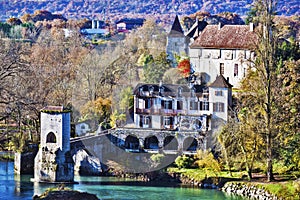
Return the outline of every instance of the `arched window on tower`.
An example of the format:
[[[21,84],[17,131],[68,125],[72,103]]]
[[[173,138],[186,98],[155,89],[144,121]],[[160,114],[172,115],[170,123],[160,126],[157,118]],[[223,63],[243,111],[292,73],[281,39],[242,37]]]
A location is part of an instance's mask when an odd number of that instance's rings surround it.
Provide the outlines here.
[[[48,133],[46,140],[46,143],[56,143],[56,137],[54,133],[53,132],[49,132],[51,133]]]

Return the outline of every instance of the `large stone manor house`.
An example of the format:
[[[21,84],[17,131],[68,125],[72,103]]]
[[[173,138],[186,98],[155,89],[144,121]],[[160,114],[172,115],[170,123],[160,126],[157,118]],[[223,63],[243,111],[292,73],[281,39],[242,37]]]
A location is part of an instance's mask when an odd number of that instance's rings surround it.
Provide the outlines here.
[[[176,66],[175,55],[184,56],[188,56],[194,73],[194,81],[186,84],[179,85],[159,83],[161,84],[138,84],[134,90],[134,120],[136,128],[182,131],[197,131],[197,132],[211,135],[218,130],[228,119],[229,111],[232,105],[232,88],[238,88],[240,82],[245,76],[250,65],[250,60],[255,56],[253,51],[256,38],[253,25],[209,25],[204,21],[197,21],[188,32],[184,33],[177,15],[171,29],[168,35],[166,51],[169,57],[173,62],[175,68]]]

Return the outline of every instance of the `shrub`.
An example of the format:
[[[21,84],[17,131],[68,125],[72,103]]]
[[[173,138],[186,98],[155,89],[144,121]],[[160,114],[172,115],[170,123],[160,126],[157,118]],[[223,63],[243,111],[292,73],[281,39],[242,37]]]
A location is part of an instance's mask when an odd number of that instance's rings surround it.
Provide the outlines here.
[[[178,168],[191,168],[194,162],[194,159],[185,155],[181,156],[178,156],[175,160],[175,164],[176,164]]]
[[[196,155],[195,158],[199,159],[195,162],[199,167],[200,168],[214,171],[216,173],[221,171],[221,164],[217,161],[219,160],[215,159],[212,153],[207,151],[198,150]]]

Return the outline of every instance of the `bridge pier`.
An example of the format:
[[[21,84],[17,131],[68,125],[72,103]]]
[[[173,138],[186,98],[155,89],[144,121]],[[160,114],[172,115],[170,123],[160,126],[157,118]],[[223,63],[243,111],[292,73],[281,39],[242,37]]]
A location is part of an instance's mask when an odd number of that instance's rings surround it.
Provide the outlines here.
[[[138,137],[139,143],[139,145],[140,149],[144,149],[144,146],[145,138],[140,137],[139,139]]]

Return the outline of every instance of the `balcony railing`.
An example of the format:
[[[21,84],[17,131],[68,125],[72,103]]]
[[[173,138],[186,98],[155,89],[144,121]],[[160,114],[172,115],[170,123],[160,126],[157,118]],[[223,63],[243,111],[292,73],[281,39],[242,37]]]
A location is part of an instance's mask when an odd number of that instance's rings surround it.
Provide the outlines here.
[[[136,108],[136,113],[138,114],[142,114],[159,115],[170,115],[187,114],[187,111],[185,110],[168,109],[152,109],[154,108],[146,109]]]
[[[173,116],[180,115],[196,115],[194,114],[200,115],[205,114],[207,115],[212,114],[211,111],[207,110],[185,110],[167,109],[156,109],[150,108],[152,109],[146,109],[136,108],[136,114],[140,114],[155,115]]]

